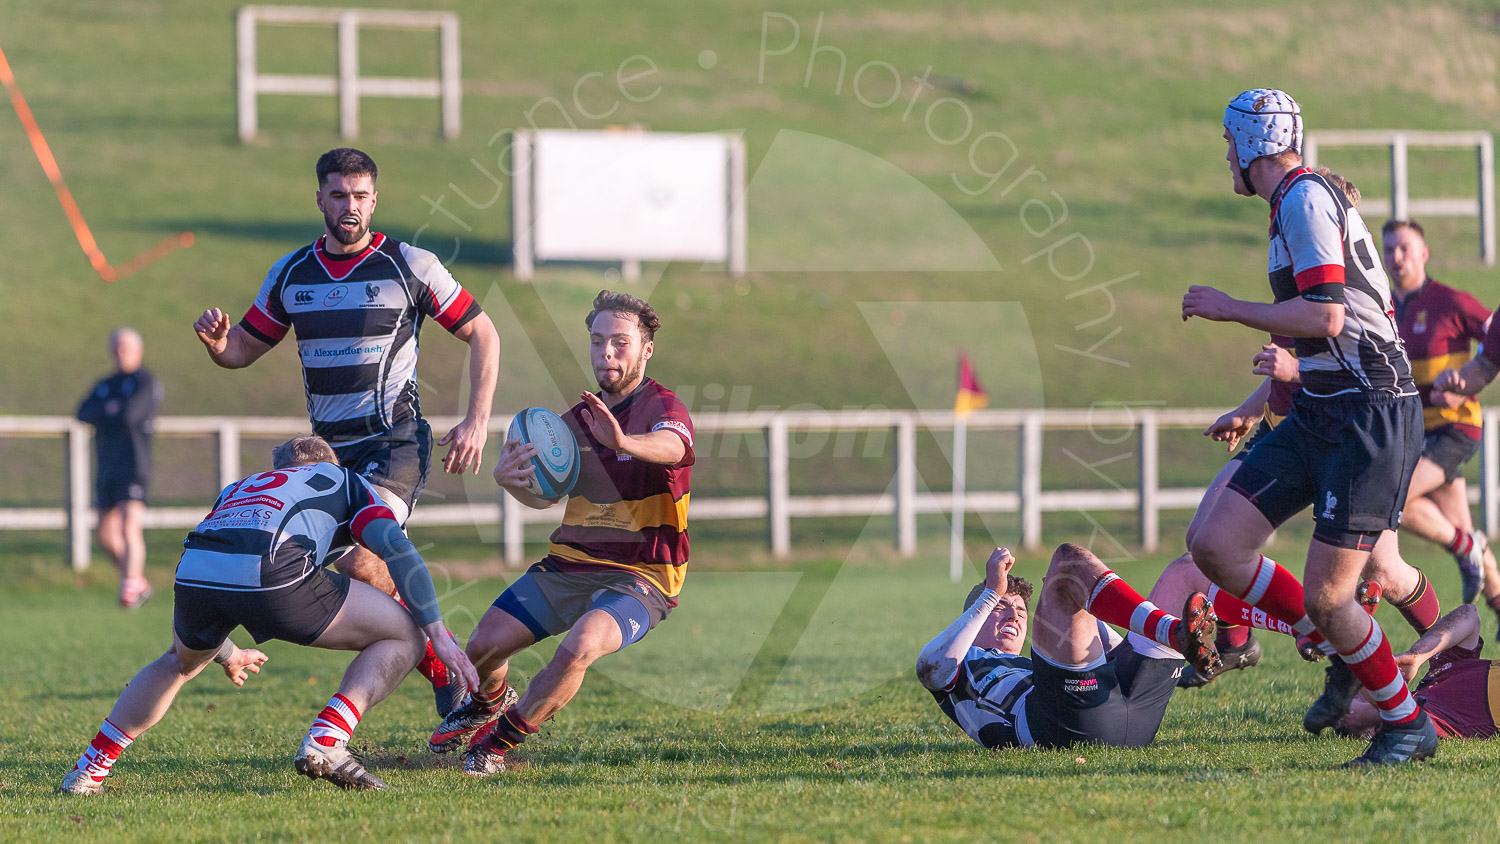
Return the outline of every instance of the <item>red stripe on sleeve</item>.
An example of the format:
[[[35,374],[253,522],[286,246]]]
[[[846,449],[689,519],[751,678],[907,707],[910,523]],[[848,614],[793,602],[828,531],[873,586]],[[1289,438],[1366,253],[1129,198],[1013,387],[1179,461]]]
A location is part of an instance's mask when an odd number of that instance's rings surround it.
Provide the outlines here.
[[[1311,267],[1296,273],[1295,277],[1299,293],[1321,284],[1330,283],[1345,284],[1345,266],[1337,264],[1330,264]]]
[[[367,548],[369,547],[363,538],[364,530],[374,521],[382,518],[396,521],[393,512],[387,507],[382,504],[374,504],[361,509],[355,516],[351,524],[351,532],[358,541]]]
[[[460,287],[458,294],[444,311],[435,317],[436,321],[447,330],[453,330],[457,322],[468,310],[474,304],[474,299],[468,291]]]
[[[289,326],[283,325],[266,314],[256,305],[252,305],[244,316],[244,320],[260,332],[276,341],[283,339],[288,330]]]

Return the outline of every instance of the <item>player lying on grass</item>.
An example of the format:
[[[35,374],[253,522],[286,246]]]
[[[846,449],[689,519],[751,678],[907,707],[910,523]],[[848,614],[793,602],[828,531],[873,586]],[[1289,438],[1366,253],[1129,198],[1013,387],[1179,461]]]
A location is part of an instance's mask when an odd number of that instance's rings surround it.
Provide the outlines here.
[[[985,583],[971,591],[962,615],[921,650],[916,668],[919,681],[933,693],[944,713],[980,744],[992,748],[1016,746],[1065,747],[1082,741],[1137,748],[1153,742],[1185,659],[1206,672],[1220,659],[1214,647],[1215,611],[1206,594],[1207,579],[1188,561],[1180,559],[1163,570],[1147,601],[1085,548],[1068,542],[1054,551],[1037,604],[1030,659],[1020,655],[1028,627],[1032,585],[1008,575],[1015,561],[1008,550],[997,547],[987,562]],[[1157,604],[1184,608],[1180,619],[1161,610]],[[1123,641],[1106,623],[1132,631]]]
[[[165,715],[180,689],[211,661],[219,661],[238,686],[267,659],[260,651],[235,647],[227,634],[242,624],[259,644],[272,638],[327,649],[360,651],[346,671],[338,691],[314,721],[295,757],[295,770],[309,777],[326,779],[343,788],[378,789],[386,787],[349,753],[346,746],[362,715],[388,695],[424,654],[424,631],[437,653],[471,688],[478,685],[477,673],[440,619],[435,590],[425,564],[377,493],[357,474],[340,466],[330,446],[319,437],[300,437],[273,450],[273,471],[247,477],[223,490],[210,513],[186,539],[176,573],[172,648],[133,677],[89,746],[62,782],[63,792],[96,795],[121,752]],[[356,541],[385,560],[411,611],[378,589],[322,568],[331,549]]]
[[[1480,615],[1475,606],[1466,603],[1449,613],[1407,650],[1394,656],[1404,678],[1409,683],[1425,663],[1429,667],[1413,694],[1430,715],[1440,736],[1466,738],[1489,738],[1497,735],[1497,708],[1500,700],[1500,661],[1481,659]],[[1350,713],[1340,719],[1335,729],[1340,735],[1364,737],[1373,734],[1380,724],[1378,709],[1362,697],[1354,701]]]

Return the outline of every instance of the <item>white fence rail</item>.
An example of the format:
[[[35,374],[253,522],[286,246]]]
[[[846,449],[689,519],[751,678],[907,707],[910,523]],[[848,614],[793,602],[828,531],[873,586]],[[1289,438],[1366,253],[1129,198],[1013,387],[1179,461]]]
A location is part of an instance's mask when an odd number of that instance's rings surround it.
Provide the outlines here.
[[[419,98],[441,100],[441,131],[446,139],[458,138],[461,128],[461,81],[458,15],[450,12],[293,7],[248,5],[237,13],[237,93],[238,131],[241,141],[253,140],[258,131],[258,97],[262,94],[337,96],[339,100],[341,137],[353,140],[360,132],[360,97]],[[259,73],[258,65],[258,24],[294,24],[331,25],[337,28],[338,76]],[[439,34],[439,76],[431,78],[373,77],[360,75],[359,36],[361,28],[436,30]]]
[[[767,487],[763,494],[737,497],[693,497],[691,520],[765,519],[773,553],[784,557],[791,549],[791,522],[794,518],[893,515],[895,548],[905,557],[916,553],[917,514],[952,513],[952,497],[945,491],[919,493],[917,481],[917,431],[952,432],[956,417],[950,412],[872,410],[695,414],[698,434],[761,433],[766,437]],[[1019,477],[1015,489],[967,491],[964,510],[979,513],[1020,513],[1021,544],[1034,548],[1041,543],[1043,513],[1062,511],[1137,511],[1140,546],[1153,552],[1159,544],[1159,511],[1195,508],[1205,489],[1201,487],[1167,488],[1159,487],[1159,434],[1162,429],[1203,429],[1221,414],[1217,409],[1116,408],[1051,410],[989,410],[972,413],[967,420],[968,430],[1017,430]],[[90,532],[97,518],[90,504],[91,429],[73,418],[57,416],[0,416],[0,437],[45,437],[63,439],[67,456],[65,501],[61,507],[0,508],[0,530],[67,530],[72,567],[82,570],[90,563]],[[895,431],[891,492],[833,495],[791,495],[791,434],[816,431]],[[1111,431],[1111,443],[1123,440],[1112,432],[1132,430],[1136,442],[1137,474],[1135,488],[1042,490],[1043,432],[1049,430]],[[221,487],[241,478],[240,438],[292,436],[307,429],[306,419],[278,417],[162,417],[155,423],[158,436],[211,436],[218,440],[217,479]],[[410,520],[415,525],[499,524],[505,561],[514,567],[523,563],[525,524],[557,522],[557,512],[527,509],[497,490],[495,502],[419,505]],[[1493,537],[1500,526],[1500,410],[1485,410],[1480,489],[1469,494],[1482,502],[1481,526]],[[145,523],[148,528],[193,528],[206,512],[200,507],[150,507]],[[510,415],[496,414],[491,421],[491,435],[502,435]],[[458,418],[432,418],[433,428],[444,431]]]
[[[1493,136],[1488,132],[1473,131],[1323,130],[1306,134],[1303,155],[1308,167],[1318,166],[1320,149],[1324,147],[1387,147],[1390,153],[1391,199],[1387,201],[1366,195],[1361,203],[1361,210],[1370,223],[1378,214],[1400,219],[1416,217],[1459,216],[1479,218],[1480,254],[1486,266],[1496,264],[1496,234]],[[1472,148],[1477,156],[1478,185],[1475,198],[1409,198],[1408,151],[1412,148]]]

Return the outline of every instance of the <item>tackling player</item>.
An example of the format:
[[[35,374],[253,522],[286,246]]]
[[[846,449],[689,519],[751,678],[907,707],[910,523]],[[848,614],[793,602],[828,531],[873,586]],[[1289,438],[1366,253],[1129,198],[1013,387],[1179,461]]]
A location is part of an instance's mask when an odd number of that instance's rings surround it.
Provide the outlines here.
[[[230,370],[251,365],[295,329],[313,432],[332,444],[341,462],[370,481],[403,527],[427,482],[433,442],[430,428],[420,412],[416,374],[418,339],[424,319],[431,319],[469,347],[470,390],[466,417],[436,444],[452,446],[442,465],[451,475],[479,469],[498,370],[499,339],[491,320],[432,253],[370,231],[377,199],[375,162],[359,150],[339,147],[318,158],[316,202],[326,224],[323,237],[282,257],[270,270],[254,302],[237,325],[217,308],[206,310],[193,326],[215,364]],[[356,548],[334,560],[335,569],[393,595],[397,591],[384,562],[363,548]],[[429,647],[417,669],[433,684],[438,715],[447,715],[463,694]]]
[[[1159,577],[1148,600],[1140,596],[1086,548],[1066,542],[1053,553],[1036,608],[1030,658],[1020,656],[1030,619],[1031,584],[1009,573],[1016,561],[1007,549],[996,548],[987,562],[985,582],[971,591],[962,614],[921,650],[916,667],[917,678],[933,695],[945,714],[984,747],[1065,747],[1081,742],[1140,748],[1153,742],[1185,659],[1207,672],[1219,659],[1212,643],[1216,608],[1198,587],[1209,583],[1186,557],[1172,563]],[[1184,607],[1181,618],[1164,612],[1157,604]],[[1130,631],[1124,641],[1105,624],[1113,624]]]
[[[1482,532],[1474,530],[1461,466],[1478,451],[1482,425],[1480,406],[1473,398],[1433,389],[1432,384],[1441,371],[1463,365],[1470,359],[1471,341],[1483,341],[1491,313],[1471,295],[1431,279],[1425,270],[1429,254],[1424,231],[1416,220],[1388,220],[1382,228],[1383,260],[1392,280],[1398,329],[1411,362],[1414,380],[1423,399],[1425,434],[1423,452],[1411,479],[1402,528],[1453,553],[1462,577],[1464,604],[1474,601],[1488,579],[1492,606],[1500,600],[1500,575],[1494,572],[1495,561]]]
[[[1227,321],[1294,338],[1302,387],[1286,420],[1270,432],[1245,458],[1195,536],[1190,549],[1195,561],[1215,583],[1305,635],[1324,637],[1381,709],[1382,726],[1365,752],[1350,765],[1393,764],[1426,758],[1436,752],[1437,736],[1430,719],[1405,689],[1382,629],[1356,601],[1356,587],[1380,534],[1398,528],[1407,485],[1421,448],[1421,407],[1394,321],[1389,282],[1377,261],[1373,239],[1347,195],[1301,163],[1301,109],[1286,92],[1254,88],[1235,97],[1225,111],[1224,136],[1235,193],[1265,199],[1271,210],[1269,272],[1274,304],[1237,300],[1210,286],[1192,286],[1183,298],[1182,317]],[[1307,592],[1289,571],[1258,553],[1275,528],[1311,503],[1316,525],[1306,564]]]
[[[480,689],[442,721],[431,736],[430,749],[437,754],[451,751],[472,735],[462,765],[466,775],[486,776],[506,770],[505,756],[574,698],[591,663],[640,640],[676,606],[690,552],[687,528],[694,430],[686,408],[671,391],[644,375],[661,321],[648,303],[628,294],[600,291],[587,317],[593,370],[601,392],[588,394],[564,416],[579,445],[581,470],[559,526],[552,535],[549,554],[508,587],[480,621],[466,647],[482,678]],[[493,477],[508,494],[534,510],[558,504],[527,492],[535,446],[507,441]],[[534,643],[567,632],[550,663],[532,679],[525,693],[511,706],[507,676],[509,658]]]
[[[360,651],[347,669],[338,690],[312,724],[295,757],[295,770],[311,778],[321,778],[347,789],[382,789],[386,784],[366,771],[345,746],[362,716],[391,692],[423,655],[423,630],[442,659],[460,673],[460,681],[477,687],[477,674],[440,619],[435,590],[424,562],[373,488],[354,472],[341,466],[329,445],[318,437],[299,437],[273,450],[274,470],[243,479],[223,490],[209,514],[188,537],[176,573],[172,648],[132,678],[91,743],[61,783],[64,793],[97,795],[121,752],[164,716],[181,688],[211,661],[219,662],[238,686],[267,659],[259,650],[237,648],[227,634],[242,624],[259,643],[275,639],[327,649]],[[379,590],[323,568],[329,550],[354,540],[385,558],[408,600],[409,612]]]

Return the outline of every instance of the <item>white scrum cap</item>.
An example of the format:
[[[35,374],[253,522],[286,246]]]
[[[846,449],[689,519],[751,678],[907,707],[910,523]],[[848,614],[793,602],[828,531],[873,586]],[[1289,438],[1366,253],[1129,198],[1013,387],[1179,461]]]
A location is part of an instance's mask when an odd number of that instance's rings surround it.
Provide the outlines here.
[[[1224,126],[1233,139],[1239,166],[1245,170],[1257,158],[1290,150],[1301,152],[1302,124],[1299,105],[1288,93],[1275,89],[1258,88],[1245,91],[1232,99],[1225,111]]]

